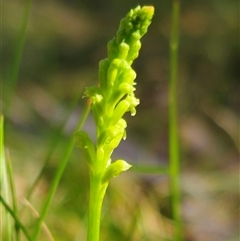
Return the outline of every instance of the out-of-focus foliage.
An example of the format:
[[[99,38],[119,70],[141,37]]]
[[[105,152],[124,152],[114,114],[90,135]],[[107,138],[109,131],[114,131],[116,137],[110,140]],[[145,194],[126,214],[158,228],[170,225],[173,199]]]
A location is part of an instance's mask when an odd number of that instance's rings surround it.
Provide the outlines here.
[[[182,165],[183,216],[185,225],[186,241],[237,241],[239,203],[237,183],[239,164],[239,55],[239,3],[235,0],[228,1],[220,0],[206,1],[188,0],[181,3],[181,33],[179,59],[179,117]],[[44,1],[33,1],[17,85],[11,110],[6,118],[7,127],[5,141],[13,162],[20,208],[25,206],[23,199],[41,169],[57,129],[66,121],[64,130],[30,202],[38,211],[45,196],[66,143],[74,128],[74,124],[81,114],[84,102],[81,98],[85,86],[97,84],[98,61],[106,57],[106,44],[115,34],[119,21],[129,9],[147,2],[141,1],[99,1],[95,0],[75,1]],[[128,117],[128,137],[116,155],[132,164],[139,162],[143,164],[156,163],[160,165],[168,163],[168,145],[167,130],[168,126],[167,107],[169,45],[171,10],[171,1],[153,0],[147,3],[155,6],[156,12],[148,34],[143,40],[143,46],[134,67],[138,75],[136,95],[141,101],[135,118]],[[130,172],[113,181],[108,190],[103,213],[102,240],[137,240],[157,241],[171,236],[172,230],[171,214],[169,208],[168,180],[166,176],[141,175]],[[76,149],[72,155],[46,221],[48,227],[57,241],[85,240],[88,200],[88,175],[86,166],[80,151]],[[7,84],[23,12],[23,1],[9,0],[3,6],[2,39],[3,109],[4,107],[4,89]],[[26,205],[23,219],[31,228],[32,213]],[[84,126],[94,134],[91,117]]]

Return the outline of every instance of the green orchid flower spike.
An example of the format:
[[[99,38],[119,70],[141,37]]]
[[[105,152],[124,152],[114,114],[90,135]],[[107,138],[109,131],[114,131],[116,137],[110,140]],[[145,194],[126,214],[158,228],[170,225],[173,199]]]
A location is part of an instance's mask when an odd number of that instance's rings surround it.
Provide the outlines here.
[[[90,87],[86,88],[84,97],[89,97],[91,101],[91,106],[97,130],[97,141],[95,145],[86,132],[79,132],[75,133],[77,146],[83,149],[90,169],[90,197],[89,210],[88,233],[88,241],[99,241],[99,233],[101,209],[103,198],[110,179],[129,169],[132,166],[123,160],[111,161],[111,155],[122,139],[126,139],[126,130],[127,124],[123,117],[126,112],[130,112],[133,117],[136,113],[136,107],[139,103],[139,99],[136,98],[134,93],[136,84],[134,81],[136,77],[136,73],[131,66],[134,60],[138,57],[141,46],[140,40],[147,31],[152,19],[154,12],[154,6],[146,6],[142,7],[138,6],[130,11],[121,21],[117,34],[108,44],[108,58],[99,62],[99,86]]]

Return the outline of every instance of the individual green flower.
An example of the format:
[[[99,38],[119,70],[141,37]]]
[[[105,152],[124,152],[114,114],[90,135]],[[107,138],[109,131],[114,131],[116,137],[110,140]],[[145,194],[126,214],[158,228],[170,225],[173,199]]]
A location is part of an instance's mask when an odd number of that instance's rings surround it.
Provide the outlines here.
[[[106,170],[102,179],[102,183],[105,184],[103,183],[109,182],[112,177],[116,177],[122,172],[127,170],[132,166],[130,165],[125,161],[123,160],[118,160],[114,162],[108,166]]]

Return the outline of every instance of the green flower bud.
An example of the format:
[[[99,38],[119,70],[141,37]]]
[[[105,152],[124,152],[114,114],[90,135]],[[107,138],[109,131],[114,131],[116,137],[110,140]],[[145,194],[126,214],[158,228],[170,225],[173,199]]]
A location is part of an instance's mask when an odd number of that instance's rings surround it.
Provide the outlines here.
[[[132,166],[125,161],[123,160],[117,160],[108,166],[106,170],[102,179],[102,183],[108,183],[112,177],[117,177],[121,173],[127,170]]]
[[[139,106],[140,100],[138,99],[133,95],[131,96],[132,95],[128,95],[126,99],[130,104],[129,111],[130,111],[132,116],[134,116],[136,114],[136,110],[135,108],[138,104]]]
[[[122,66],[124,63],[124,61],[120,59],[114,59],[111,63],[108,70],[107,77],[108,85],[110,89],[114,84],[114,83],[116,80],[118,75],[122,68]]]
[[[130,84],[133,84],[134,79],[136,78],[136,74],[134,70],[131,67],[127,61],[123,60],[122,59],[121,66],[119,66],[119,71],[116,79],[114,84],[114,88],[117,88],[121,83],[126,82]]]
[[[102,132],[98,138],[98,147],[103,147],[107,146],[107,148],[116,149],[114,148],[118,145],[122,138],[126,127],[126,123],[125,121],[123,122],[118,120],[118,122],[114,125],[112,125]]]
[[[141,48],[141,43],[139,40],[135,42],[134,41],[133,46],[128,53],[128,55],[126,59],[129,64],[131,65],[133,61],[134,60],[138,57],[140,48]]]
[[[113,151],[119,144],[122,139],[125,139],[126,135],[126,133],[125,129],[127,125],[125,120],[121,119],[115,124],[116,125],[111,126],[101,133],[98,139],[97,149],[101,147],[104,151],[104,155],[105,161],[110,159],[110,157]]]
[[[123,42],[119,44],[118,49],[119,47],[119,51],[118,58],[120,59],[124,59],[122,60],[126,59],[126,58],[128,54],[129,49],[129,45],[124,42]]]
[[[108,57],[109,61],[113,61],[112,60],[118,57],[118,55],[119,51],[118,46],[114,37],[113,39],[109,41],[107,45],[108,53]]]
[[[107,72],[109,65],[109,61],[108,59],[104,59],[99,62],[99,70],[98,75],[100,83],[100,87],[103,91],[104,94],[106,90],[107,92]]]
[[[126,16],[125,18],[121,20],[119,29],[117,34],[117,38],[116,39],[117,43],[126,42],[129,46],[131,50],[132,45],[129,42],[133,34],[137,34],[134,37],[135,40],[138,40],[146,33],[147,29],[151,22],[154,12],[154,8],[151,6],[147,6],[143,7],[137,6],[136,8],[131,10]]]
[[[122,93],[129,94],[133,92],[134,90],[135,92],[135,87],[132,87],[134,86],[128,83],[122,83],[119,87],[119,89]]]
[[[108,144],[108,148],[112,150],[114,150],[119,144],[122,139],[124,139],[125,135],[126,135],[125,130],[127,126],[127,124],[125,120],[124,119],[120,119],[115,125],[111,126],[110,126],[108,130],[112,138],[111,142]]]
[[[114,110],[121,99],[123,99],[123,97],[129,94],[133,93],[133,92],[135,89],[132,85],[127,83],[124,83],[120,85],[117,90],[114,91],[110,97],[108,102],[108,106],[106,107],[108,112],[109,116],[112,116]]]
[[[111,124],[113,124],[113,125],[121,119],[124,114],[129,110],[130,105],[129,101],[125,100],[122,100],[122,102],[121,100],[115,109],[111,120]]]
[[[120,77],[119,75],[119,79],[123,81],[133,85],[134,83],[134,81],[136,77],[136,72],[131,68],[130,68],[126,71],[122,71]],[[128,66],[130,67],[129,64]]]

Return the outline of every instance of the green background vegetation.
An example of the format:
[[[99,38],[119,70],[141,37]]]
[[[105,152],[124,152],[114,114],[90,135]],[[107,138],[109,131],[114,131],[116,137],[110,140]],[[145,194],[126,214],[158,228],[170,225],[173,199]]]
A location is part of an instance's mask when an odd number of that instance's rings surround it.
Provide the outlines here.
[[[25,1],[7,0],[2,5],[2,101],[6,124],[5,135],[5,145],[9,151],[13,168],[19,208],[22,219],[31,231],[34,216],[31,206],[25,202],[31,187],[47,159],[49,159],[42,176],[29,200],[34,209],[39,210],[47,193],[50,183],[71,135],[79,118],[82,114],[85,101],[81,97],[85,87],[95,85],[97,81],[98,62],[106,56],[106,44],[115,35],[119,21],[129,10],[139,4],[144,5],[150,4],[155,6],[155,15],[147,35],[143,38],[140,56],[133,65],[138,75],[136,96],[142,101],[135,117],[128,116],[128,139],[124,141],[115,155],[126,159],[129,163],[144,166],[142,174],[133,168],[110,183],[103,208],[103,215],[101,240],[128,241],[151,241],[166,240],[172,238],[173,226],[171,218],[169,183],[168,177],[147,169],[149,165],[167,166],[168,162],[168,101],[169,41],[170,37],[172,1],[137,1],[133,0],[107,1],[88,0],[82,1],[33,1],[29,19],[21,62],[16,84],[10,84],[14,58],[19,40],[21,25],[25,12]],[[190,0],[181,2],[179,63],[178,82],[178,103],[181,153],[181,173],[182,205],[185,237],[185,241],[238,241],[239,198],[238,193],[239,156],[239,2],[234,0],[228,1],[220,0],[204,1]],[[80,150],[74,149],[46,219],[46,224],[57,241],[85,240],[86,232],[89,181],[87,166]],[[90,115],[84,128],[94,134],[92,119]],[[11,99],[11,109],[6,104]],[[46,235],[42,232],[42,239],[46,240]],[[12,97],[10,90],[14,90]]]

